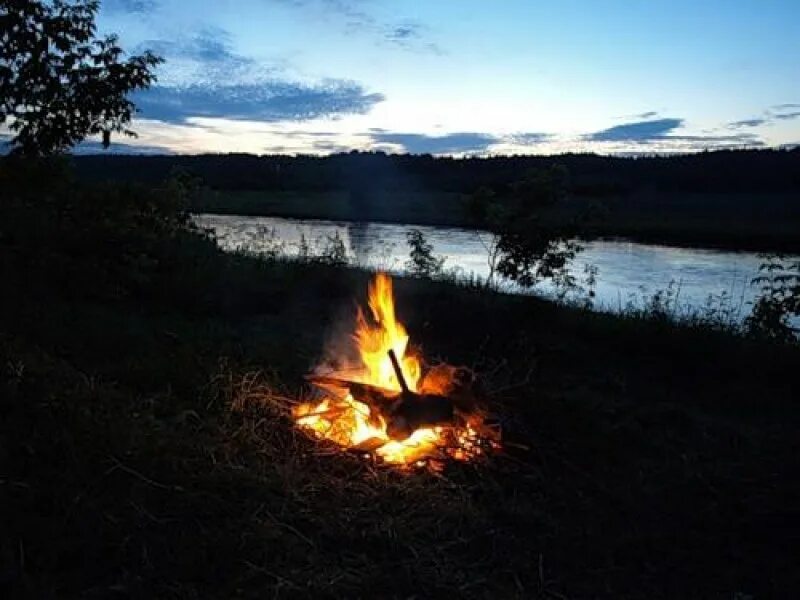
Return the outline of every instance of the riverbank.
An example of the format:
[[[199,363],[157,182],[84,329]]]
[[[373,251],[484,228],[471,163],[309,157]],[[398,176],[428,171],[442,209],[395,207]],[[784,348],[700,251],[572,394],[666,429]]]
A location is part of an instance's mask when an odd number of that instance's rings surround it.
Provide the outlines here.
[[[800,197],[786,193],[744,194],[728,193],[705,194],[689,193],[642,192],[621,196],[594,197],[575,195],[567,203],[559,218],[569,219],[578,214],[591,214],[586,239],[627,239],[632,241],[686,247],[793,253],[800,253]],[[191,211],[207,213],[341,221],[389,223],[473,228],[474,224],[467,215],[463,194],[440,192],[395,192],[375,191],[355,202],[349,192],[249,191],[205,190],[192,200]]]
[[[683,328],[657,317],[622,318],[559,306],[545,301],[414,279],[399,279],[395,285],[399,315],[426,355],[473,367],[484,383],[489,405],[503,420],[507,451],[483,466],[452,465],[442,475],[402,474],[323,448],[295,432],[285,413],[258,404],[266,389],[295,397],[333,329],[353,319],[353,300],[362,300],[369,274],[359,270],[224,254],[209,240],[184,228],[182,216],[169,209],[176,187],[155,193],[111,188],[85,193],[68,183],[59,191],[29,189],[28,200],[0,205],[0,275],[6,287],[0,298],[0,526],[1,588],[9,596],[259,597],[450,596],[473,597],[652,597],[723,596],[790,597],[800,590],[793,554],[798,485],[798,348],[744,339],[703,327]]]

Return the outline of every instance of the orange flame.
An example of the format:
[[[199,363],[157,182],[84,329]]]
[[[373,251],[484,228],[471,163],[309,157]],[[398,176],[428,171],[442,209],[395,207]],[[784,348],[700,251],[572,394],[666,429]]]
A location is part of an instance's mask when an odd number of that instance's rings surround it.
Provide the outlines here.
[[[368,303],[375,325],[370,325],[362,310],[358,309],[356,332],[354,336],[365,371],[365,378],[358,381],[399,392],[401,389],[388,354],[389,350],[393,350],[401,365],[409,389],[416,391],[421,372],[419,360],[414,356],[406,355],[409,337],[403,325],[397,321],[394,307],[392,283],[390,277],[383,273],[378,273],[368,288]]]
[[[330,440],[343,447],[371,451],[388,463],[411,464],[433,454],[450,439],[456,438],[458,444],[467,448],[477,440],[477,434],[470,425],[456,429],[452,427],[432,427],[416,429],[409,438],[401,441],[393,440],[388,436],[386,419],[366,404],[358,401],[348,392],[343,398],[336,398],[332,393],[321,402],[300,404],[293,412],[298,425],[313,432],[317,437]],[[353,336],[361,361],[358,370],[352,374],[348,371],[348,380],[382,388],[390,392],[401,392],[401,387],[389,357],[389,349],[393,350],[401,366],[408,388],[412,391],[420,390],[427,393],[445,393],[450,384],[449,378],[442,375],[450,371],[440,369],[430,380],[422,377],[421,360],[407,352],[409,337],[404,327],[396,318],[391,278],[383,273],[378,273],[368,289],[368,303],[371,319],[359,308],[357,315],[356,330]],[[455,458],[467,458],[468,452],[456,452],[451,455]]]

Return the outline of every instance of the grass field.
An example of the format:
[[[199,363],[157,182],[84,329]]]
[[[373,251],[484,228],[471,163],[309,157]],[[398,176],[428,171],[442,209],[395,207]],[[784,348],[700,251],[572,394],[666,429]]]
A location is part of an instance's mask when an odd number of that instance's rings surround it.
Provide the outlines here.
[[[332,331],[351,324],[355,299],[363,300],[368,272],[223,254],[201,236],[163,225],[159,213],[136,193],[101,194],[84,210],[87,200],[37,201],[3,204],[0,230],[0,419],[0,587],[3,597],[175,598],[356,597],[582,598],[792,597],[800,593],[796,556],[800,496],[798,348],[749,340],[704,328],[681,328],[662,319],[616,317],[442,283],[402,278],[396,286],[399,315],[427,356],[473,367],[485,385],[487,401],[503,422],[507,450],[483,465],[452,465],[440,475],[400,473],[320,445],[296,431],[282,408],[263,400],[272,393],[293,398],[303,392],[302,376],[317,360]]]

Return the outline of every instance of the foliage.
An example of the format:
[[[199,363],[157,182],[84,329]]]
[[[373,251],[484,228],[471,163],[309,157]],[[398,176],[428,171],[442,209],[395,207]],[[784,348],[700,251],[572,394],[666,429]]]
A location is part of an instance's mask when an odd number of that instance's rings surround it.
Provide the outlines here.
[[[332,236],[327,236],[325,243],[320,252],[316,257],[316,261],[322,264],[333,266],[344,266],[348,264],[348,259],[346,247],[338,231],[335,231]]]
[[[567,171],[563,166],[552,165],[546,169],[528,171],[523,178],[508,185],[502,194],[494,194],[484,188],[478,190],[467,205],[472,216],[483,215],[484,220],[481,224],[497,234],[497,273],[524,287],[530,287],[543,279],[551,279],[564,289],[568,289],[574,283],[567,271],[568,264],[581,248],[574,240],[579,231],[575,220],[553,219],[553,212],[567,195]]]
[[[313,263],[324,265],[340,267],[348,264],[349,260],[346,247],[343,240],[337,230],[333,235],[326,236],[322,239],[317,239],[314,244],[310,243],[305,234],[301,233],[297,246],[297,252],[293,257],[280,252],[269,251],[265,253],[260,253],[263,257],[281,260],[295,260],[299,262],[308,264]]]
[[[505,187],[526,172],[548,169],[556,159],[570,173],[569,190],[575,197],[651,202],[653,191],[677,194],[682,211],[691,212],[699,200],[684,193],[735,193],[736,197],[724,199],[725,209],[741,212],[764,202],[766,193],[796,193],[800,188],[800,147],[793,150],[768,149],[706,152],[689,155],[660,155],[638,158],[585,154],[499,156],[455,158],[445,156],[384,154],[380,152],[355,152],[316,156],[221,154],[154,156],[119,156],[111,160],[101,157],[83,156],[76,164],[86,177],[96,179],[142,179],[152,183],[162,180],[173,166],[181,165],[204,177],[206,184],[213,189],[237,191],[301,191],[306,192],[339,191],[356,211],[379,208],[383,192],[444,192],[467,195],[482,188],[491,195],[505,195]],[[745,206],[739,206],[755,193],[760,195]],[[712,197],[708,201],[708,209],[718,208]],[[650,192],[642,197],[638,192]]]
[[[301,235],[297,245],[297,260],[301,262],[305,262],[309,261],[312,254],[310,245],[304,233],[301,233]]]
[[[105,299],[164,293],[182,277],[176,253],[213,247],[213,242],[193,226],[186,209],[196,184],[191,176],[178,172],[158,187],[150,188],[134,185],[86,185],[76,181],[65,158],[57,157],[35,160],[7,156],[0,164],[0,186],[4,196],[0,206],[0,241],[16,249],[31,269],[47,268],[49,276],[63,285],[65,292]]]
[[[15,134],[11,142],[17,153],[33,156],[42,156],[64,151],[92,135],[101,134],[104,147],[109,146],[111,133],[135,136],[128,127],[135,109],[134,104],[126,97],[130,92],[148,87],[155,79],[152,70],[162,60],[149,52],[122,60],[123,51],[114,35],[96,39],[95,19],[100,4],[95,0],[5,0],[0,8],[0,124],[6,123]]]
[[[495,200],[496,195],[493,189],[487,186],[481,186],[473,193],[468,195],[466,199],[466,211],[467,215],[475,224],[480,225],[486,223],[490,220],[489,212]]]
[[[640,241],[689,246],[718,246],[739,249],[797,251],[800,247],[800,214],[794,201],[800,188],[800,148],[792,150],[722,151],[683,156],[626,157],[571,154],[557,156],[502,156],[463,158],[355,153],[324,156],[243,155],[81,156],[74,161],[81,176],[89,180],[138,181],[153,185],[164,179],[175,164],[201,176],[211,191],[196,200],[192,211],[353,221],[368,220],[419,225],[473,227],[481,224],[484,208],[503,205],[510,184],[527,171],[546,169],[555,160],[569,169],[568,197],[556,207],[553,217],[568,220],[592,207],[599,216],[581,235],[624,237]],[[471,208],[473,193],[483,187],[492,199]],[[370,185],[356,183],[368,172]]]
[[[441,273],[446,258],[441,256],[435,256],[433,252],[433,245],[425,237],[421,230],[417,229],[411,229],[406,234],[407,243],[410,250],[409,259],[406,263],[406,270],[411,274],[417,277],[430,278],[437,276]]]
[[[476,234],[486,253],[488,272],[483,284],[486,289],[498,289],[498,283],[496,277],[497,271],[497,267],[501,257],[501,253],[499,245],[499,235],[492,233],[487,235],[481,232]]]
[[[759,269],[762,274],[752,281],[761,285],[761,292],[754,304],[752,312],[746,322],[752,333],[783,341],[797,341],[800,334],[800,328],[792,324],[790,320],[800,318],[800,259],[790,260],[780,255],[765,255],[765,260]]]

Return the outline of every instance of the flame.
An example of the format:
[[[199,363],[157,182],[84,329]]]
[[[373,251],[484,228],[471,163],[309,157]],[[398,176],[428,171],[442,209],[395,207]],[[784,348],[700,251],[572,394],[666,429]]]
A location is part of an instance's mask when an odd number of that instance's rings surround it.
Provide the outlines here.
[[[440,448],[455,443],[457,447],[449,455],[457,459],[467,459],[473,452],[473,446],[477,448],[477,433],[470,424],[460,427],[433,427],[416,429],[408,438],[401,441],[391,439],[387,433],[387,421],[367,404],[357,401],[349,392],[339,399],[332,394],[320,402],[299,404],[293,412],[296,423],[320,438],[331,440],[342,447],[373,452],[386,462],[396,464],[413,464],[433,454]],[[452,379],[453,367],[440,368],[423,378],[421,360],[408,351],[409,336],[405,328],[396,318],[391,277],[379,272],[368,288],[369,318],[360,307],[357,312],[356,329],[353,338],[361,363],[357,371],[347,376],[349,380],[383,388],[390,392],[401,392],[402,388],[389,357],[389,350],[394,350],[409,390],[433,394],[446,394]]]
[[[388,354],[389,349],[393,350],[401,365],[409,390],[416,391],[421,372],[420,363],[416,357],[406,354],[409,337],[403,325],[397,321],[394,307],[392,283],[390,277],[383,273],[378,273],[368,288],[368,303],[375,325],[371,325],[360,308],[358,309],[356,332],[354,336],[365,371],[365,378],[358,380],[364,383],[369,383],[398,393],[401,389]]]

